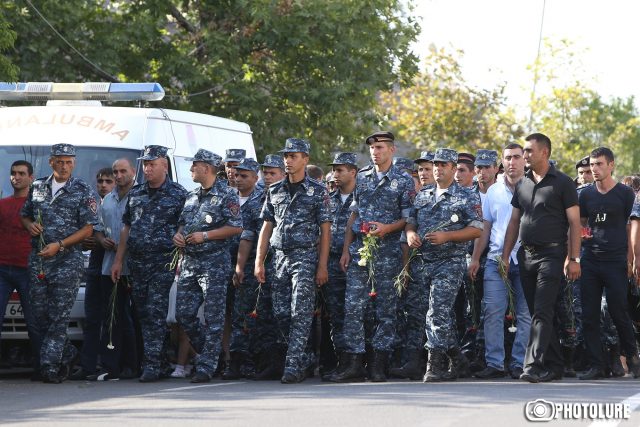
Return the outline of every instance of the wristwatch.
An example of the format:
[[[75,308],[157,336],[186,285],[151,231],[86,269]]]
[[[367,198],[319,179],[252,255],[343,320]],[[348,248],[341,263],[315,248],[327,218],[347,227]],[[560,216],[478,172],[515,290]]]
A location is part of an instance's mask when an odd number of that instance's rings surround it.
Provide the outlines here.
[[[575,258],[571,258],[573,257],[569,258],[569,260],[577,263],[580,264],[580,260],[581,261],[579,257]]]
[[[65,248],[63,244],[62,240],[60,240],[58,241],[59,247],[59,251],[57,251],[61,253],[64,252]]]

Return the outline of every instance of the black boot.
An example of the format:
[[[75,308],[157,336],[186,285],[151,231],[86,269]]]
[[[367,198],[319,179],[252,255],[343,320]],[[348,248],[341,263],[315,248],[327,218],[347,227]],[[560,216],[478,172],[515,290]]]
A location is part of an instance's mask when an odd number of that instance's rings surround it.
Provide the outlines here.
[[[240,370],[240,368],[244,359],[243,355],[237,352],[230,352],[231,358],[227,364],[222,375],[222,380],[236,380],[242,377]]]
[[[563,353],[564,365],[564,376],[570,378],[574,378],[577,376],[574,367],[574,348],[563,346],[562,349]]]
[[[640,359],[637,354],[633,354],[632,356],[626,356],[626,361],[629,373],[633,375],[634,379],[640,377]]]
[[[446,354],[449,360],[448,368],[447,372],[443,374],[442,379],[444,381],[454,381],[458,378],[465,378],[470,376],[469,363],[467,358],[461,353],[459,348],[454,348],[448,350]]]
[[[446,368],[447,358],[443,351],[435,350],[429,350],[426,372],[423,379],[423,382],[436,382],[443,381],[443,377],[446,372]]]
[[[342,383],[343,382],[361,382],[365,380],[366,372],[363,366],[363,355],[361,354],[346,353],[346,358],[347,362],[342,371],[338,372],[330,378],[330,381]]]
[[[266,356],[266,367],[255,375],[255,380],[263,381],[268,380],[280,380],[284,373],[284,368],[286,356],[286,349],[282,347],[278,346],[271,349]]]
[[[413,350],[409,353],[407,362],[401,367],[397,368],[393,368],[389,371],[391,376],[397,378],[401,378],[413,380],[418,380],[422,378],[421,360],[422,352],[421,350]]]
[[[338,358],[338,362],[336,367],[334,370],[326,372],[321,374],[321,381],[331,381],[331,378],[338,373],[342,372],[348,364],[348,353],[341,352],[337,354]]]
[[[617,345],[613,345],[608,348],[608,356],[609,366],[611,373],[612,377],[621,377],[625,375],[625,371],[620,359],[620,348],[618,343]]]
[[[373,382],[386,382],[387,380],[386,374],[385,372],[389,354],[388,352],[375,351],[373,360],[373,364],[371,369],[371,373],[370,380]]]

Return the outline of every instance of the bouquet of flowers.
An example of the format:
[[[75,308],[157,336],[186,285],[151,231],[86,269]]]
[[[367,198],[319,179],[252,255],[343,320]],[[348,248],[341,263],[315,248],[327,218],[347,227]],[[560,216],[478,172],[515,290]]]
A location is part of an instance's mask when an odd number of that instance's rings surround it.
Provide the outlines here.
[[[515,303],[514,290],[511,282],[508,276],[507,268],[501,256],[496,256],[495,258],[498,264],[498,271],[507,289],[508,297],[508,312],[504,319],[511,322],[511,325],[508,329],[508,331],[513,333],[517,331],[515,324]]]
[[[362,267],[368,267],[368,277],[371,284],[371,289],[368,295],[374,300],[377,296],[377,292],[375,286],[375,274],[373,261],[379,246],[379,238],[376,236],[371,234],[371,231],[375,230],[374,226],[368,222],[363,221],[360,228],[360,232],[364,234],[363,241],[363,246],[358,251],[360,258],[358,265]]]
[[[176,247],[170,252],[171,261],[165,265],[168,270],[174,271],[179,263],[182,256],[184,252],[184,248]],[[183,229],[182,233],[185,237],[195,231],[202,223],[196,223],[190,227]],[[211,224],[213,218],[207,214],[204,219],[204,223]]]

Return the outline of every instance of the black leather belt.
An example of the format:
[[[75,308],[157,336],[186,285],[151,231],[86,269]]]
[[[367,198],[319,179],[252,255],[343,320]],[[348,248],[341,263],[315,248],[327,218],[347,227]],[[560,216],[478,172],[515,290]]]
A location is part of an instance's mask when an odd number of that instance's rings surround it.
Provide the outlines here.
[[[564,246],[567,244],[563,243],[552,243],[538,244],[536,245],[532,244],[528,244],[522,243],[521,245],[524,249],[526,251],[530,253],[540,252],[541,251],[548,248]]]

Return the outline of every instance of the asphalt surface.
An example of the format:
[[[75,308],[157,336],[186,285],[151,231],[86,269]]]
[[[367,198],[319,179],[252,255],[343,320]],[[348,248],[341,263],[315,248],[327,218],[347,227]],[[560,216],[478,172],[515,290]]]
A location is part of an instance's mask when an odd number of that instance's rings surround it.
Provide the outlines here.
[[[172,379],[144,385],[136,380],[124,380],[105,382],[67,382],[57,385],[30,382],[28,373],[19,371],[9,372],[0,372],[0,401],[2,405],[1,425],[21,424],[54,426],[63,425],[108,425],[163,426],[167,425],[248,426],[262,427],[275,426],[390,426],[394,427],[417,426],[512,426],[537,424],[552,425],[590,425],[593,420],[553,420],[547,423],[532,423],[525,418],[526,402],[542,399],[555,403],[612,403],[625,401],[630,404],[631,418],[618,424],[610,422],[604,425],[640,425],[640,393],[640,381],[629,377],[588,382],[570,379],[544,384],[532,384],[509,379],[482,381],[469,379],[446,383],[424,384],[420,382],[398,381],[382,383],[335,384],[322,382],[315,377],[300,384],[283,385],[278,382],[224,381],[217,379],[205,384],[192,384],[186,379]]]

